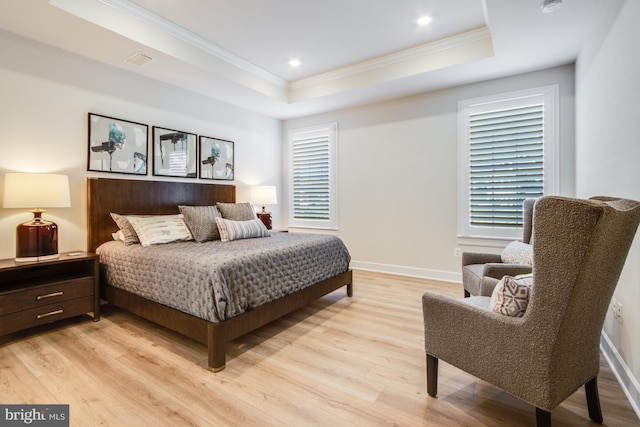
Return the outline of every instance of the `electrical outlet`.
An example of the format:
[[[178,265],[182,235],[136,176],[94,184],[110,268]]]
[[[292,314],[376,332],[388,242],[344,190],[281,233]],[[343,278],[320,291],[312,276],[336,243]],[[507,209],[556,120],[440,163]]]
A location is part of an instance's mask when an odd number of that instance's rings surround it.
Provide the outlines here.
[[[622,312],[622,303],[618,301],[615,307],[615,316],[619,323],[621,324],[623,323]]]
[[[622,316],[622,303],[620,302],[615,298],[613,298],[611,308],[613,313],[614,319],[615,319],[621,324],[623,323]]]
[[[454,248],[454,249],[453,253],[455,257],[460,257],[461,255],[461,248],[457,248],[458,247]]]

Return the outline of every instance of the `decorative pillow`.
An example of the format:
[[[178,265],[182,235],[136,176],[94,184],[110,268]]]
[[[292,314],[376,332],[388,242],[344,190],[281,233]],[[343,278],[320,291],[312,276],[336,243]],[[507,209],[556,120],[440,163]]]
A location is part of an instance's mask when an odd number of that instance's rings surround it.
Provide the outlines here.
[[[528,305],[531,288],[533,284],[533,274],[526,274],[513,277],[509,276],[505,276],[498,282],[491,295],[490,306],[492,311],[512,317],[521,317],[524,315]]]
[[[217,206],[223,218],[236,221],[245,221],[255,219],[257,218],[254,209],[250,203],[225,203],[217,202]]]
[[[135,230],[128,220],[127,221],[127,216],[114,213],[110,213],[111,217],[115,221],[119,228],[122,232],[124,239],[124,244],[129,245],[140,243],[138,236]]]
[[[215,218],[220,234],[221,241],[225,242],[242,239],[264,237],[268,237],[270,236],[269,232],[261,220],[255,219],[244,221],[235,221],[222,218]]]
[[[192,240],[193,238],[183,219],[183,215],[167,215],[144,217],[140,217],[128,216],[127,218],[135,230],[142,245],[147,246],[178,241]]]
[[[178,206],[184,217],[184,220],[192,235],[194,240],[200,243],[211,240],[220,240],[220,234],[215,219],[222,216],[221,215],[216,206]]]
[[[506,246],[501,255],[502,262],[509,264],[518,264],[533,265],[533,246],[519,241],[513,241]]]

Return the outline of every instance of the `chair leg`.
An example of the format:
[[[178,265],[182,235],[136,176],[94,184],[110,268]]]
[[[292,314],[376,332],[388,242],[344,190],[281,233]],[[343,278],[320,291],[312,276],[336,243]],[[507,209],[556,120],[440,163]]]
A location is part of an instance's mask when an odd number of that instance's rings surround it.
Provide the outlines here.
[[[551,412],[541,409],[536,407],[536,426],[539,427],[551,427]]]
[[[427,392],[431,397],[435,397],[437,394],[437,388],[438,366],[438,358],[429,354],[426,355],[427,377]]]
[[[602,413],[599,398],[597,383],[597,376],[585,383],[585,388],[588,410],[590,418],[597,423],[601,424],[603,421]]]

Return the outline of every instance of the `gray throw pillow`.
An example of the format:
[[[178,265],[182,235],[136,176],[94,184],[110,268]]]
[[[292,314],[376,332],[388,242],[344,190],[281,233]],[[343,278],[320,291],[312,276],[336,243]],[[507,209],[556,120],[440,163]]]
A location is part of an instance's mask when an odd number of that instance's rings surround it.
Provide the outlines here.
[[[201,243],[207,241],[220,239],[220,235],[215,218],[220,218],[221,215],[216,206],[178,206],[179,210],[183,214],[185,223],[191,232],[195,241]]]
[[[243,221],[255,219],[257,218],[254,210],[251,204],[247,202],[245,203],[227,203],[217,202],[217,206],[223,218],[235,221]]]

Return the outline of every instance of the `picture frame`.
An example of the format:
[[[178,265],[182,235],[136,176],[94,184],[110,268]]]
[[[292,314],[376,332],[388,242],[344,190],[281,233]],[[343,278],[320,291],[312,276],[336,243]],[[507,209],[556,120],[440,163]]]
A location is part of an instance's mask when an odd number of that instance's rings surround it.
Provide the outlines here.
[[[93,113],[88,113],[88,146],[87,169],[89,171],[142,175],[147,175],[148,166],[148,125]]]
[[[217,138],[203,136],[199,136],[200,148],[199,173],[201,179],[223,180],[234,180],[234,142]]]
[[[197,135],[186,132],[153,126],[153,175],[158,176],[167,176],[187,178],[197,178]]]

